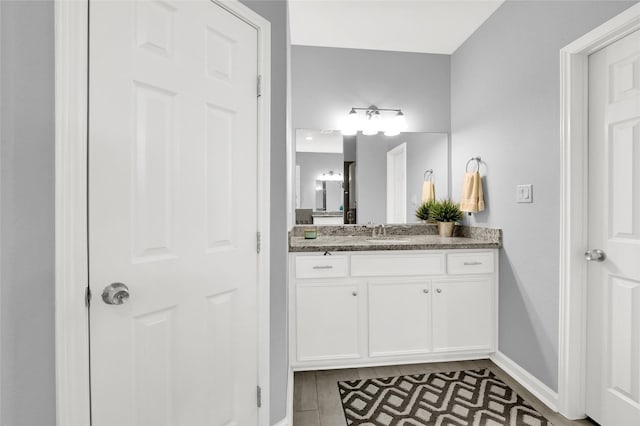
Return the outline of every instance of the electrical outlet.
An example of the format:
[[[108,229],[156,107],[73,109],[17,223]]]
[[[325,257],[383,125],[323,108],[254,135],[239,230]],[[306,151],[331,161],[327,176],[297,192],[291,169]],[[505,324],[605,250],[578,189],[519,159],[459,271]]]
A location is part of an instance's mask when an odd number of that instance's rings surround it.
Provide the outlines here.
[[[525,185],[516,185],[516,203],[533,203],[532,184]]]

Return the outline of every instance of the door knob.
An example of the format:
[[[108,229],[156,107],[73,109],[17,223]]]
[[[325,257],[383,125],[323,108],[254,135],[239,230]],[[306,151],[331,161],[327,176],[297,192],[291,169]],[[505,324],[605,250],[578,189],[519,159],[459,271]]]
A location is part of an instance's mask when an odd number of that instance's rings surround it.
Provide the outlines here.
[[[111,305],[121,305],[127,302],[130,296],[129,290],[127,286],[122,283],[117,282],[106,286],[102,294],[102,298],[105,303]]]
[[[586,260],[591,261],[603,262],[606,258],[606,256],[605,252],[599,249],[592,249],[594,250],[590,250],[586,251],[584,255]]]

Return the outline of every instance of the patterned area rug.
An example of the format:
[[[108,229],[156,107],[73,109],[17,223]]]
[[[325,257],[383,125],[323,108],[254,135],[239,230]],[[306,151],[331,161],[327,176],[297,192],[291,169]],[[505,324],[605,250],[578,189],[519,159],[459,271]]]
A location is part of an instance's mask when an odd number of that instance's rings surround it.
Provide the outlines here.
[[[519,395],[487,369],[412,375],[384,378],[338,382],[339,391],[348,425],[387,426],[413,426],[428,425],[457,426],[551,426],[550,422],[539,413]]]

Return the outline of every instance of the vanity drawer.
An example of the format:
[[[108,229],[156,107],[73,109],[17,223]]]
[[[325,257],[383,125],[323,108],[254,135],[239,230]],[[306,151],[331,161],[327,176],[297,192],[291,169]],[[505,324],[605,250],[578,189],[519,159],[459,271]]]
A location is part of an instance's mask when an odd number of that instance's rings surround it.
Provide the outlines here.
[[[427,254],[423,253],[419,254],[400,254],[402,255],[376,254],[352,255],[351,260],[351,276],[409,276],[436,275],[444,273],[444,254],[440,253]]]
[[[348,260],[347,256],[342,256],[334,255],[328,256],[321,255],[317,256],[296,256],[295,261],[295,274],[296,278],[301,278],[305,279],[312,278],[323,278],[346,277],[348,274]]]
[[[494,253],[489,251],[487,252],[465,253],[449,253],[447,256],[447,272],[451,275],[476,274],[490,273],[494,272]]]

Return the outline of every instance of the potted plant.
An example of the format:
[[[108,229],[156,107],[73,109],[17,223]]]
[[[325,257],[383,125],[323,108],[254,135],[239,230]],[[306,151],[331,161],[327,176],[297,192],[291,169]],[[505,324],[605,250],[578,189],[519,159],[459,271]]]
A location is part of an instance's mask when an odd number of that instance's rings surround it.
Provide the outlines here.
[[[436,200],[431,200],[422,203],[417,209],[415,213],[416,218],[420,219],[423,222],[427,222],[432,221],[430,218],[430,214],[431,210],[435,204],[437,204]]]
[[[450,200],[440,200],[431,207],[429,216],[430,220],[436,221],[438,224],[439,235],[445,237],[452,237],[455,223],[461,221],[463,217],[463,214],[459,208],[459,205]]]

